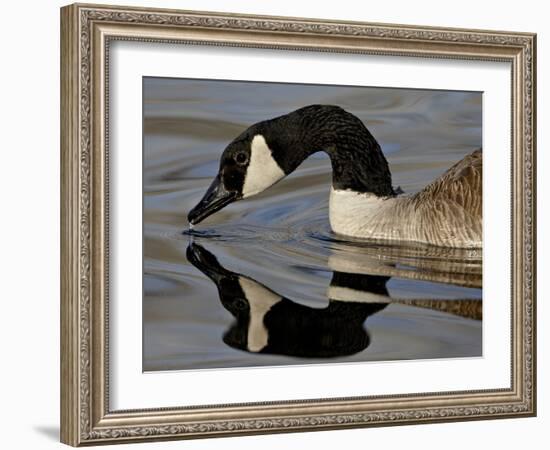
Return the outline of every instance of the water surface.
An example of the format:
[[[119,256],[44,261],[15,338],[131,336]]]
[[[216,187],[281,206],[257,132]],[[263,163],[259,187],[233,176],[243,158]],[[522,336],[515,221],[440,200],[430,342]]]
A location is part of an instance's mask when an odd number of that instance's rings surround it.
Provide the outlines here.
[[[186,214],[198,201],[217,172],[219,156],[227,144],[252,123],[280,115],[312,103],[337,104],[361,118],[379,142],[389,162],[394,184],[409,194],[418,191],[464,155],[481,146],[481,97],[480,93],[376,88],[256,83],[155,78],[144,78],[144,231],[143,368],[147,371],[432,358],[473,357],[482,355],[481,298],[481,252],[474,251],[390,246],[345,239],[332,233],[328,223],[329,159],[321,153],[312,156],[292,175],[256,197],[230,205],[199,224],[191,235],[187,230]],[[271,320],[271,344],[262,350],[248,343],[263,336],[251,338],[249,311],[254,308],[215,282],[212,273],[222,273],[229,280],[236,276],[282,300]],[[356,289],[341,289],[350,285]]]

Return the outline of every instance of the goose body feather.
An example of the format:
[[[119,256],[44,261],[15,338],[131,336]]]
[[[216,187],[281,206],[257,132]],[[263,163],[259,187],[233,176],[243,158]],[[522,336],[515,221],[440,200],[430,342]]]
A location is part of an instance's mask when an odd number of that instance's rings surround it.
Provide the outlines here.
[[[381,197],[368,193],[359,193],[352,190],[343,190],[331,189],[329,209],[331,227],[335,233],[353,237],[390,241],[405,241],[460,248],[480,248],[482,244],[482,151],[479,149],[468,155],[419,192],[411,195],[400,195],[393,197]]]

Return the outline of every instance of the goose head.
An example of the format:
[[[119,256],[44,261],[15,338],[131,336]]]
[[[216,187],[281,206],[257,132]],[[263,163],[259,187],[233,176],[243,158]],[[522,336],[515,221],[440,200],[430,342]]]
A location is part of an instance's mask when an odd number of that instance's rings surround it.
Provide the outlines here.
[[[281,116],[252,125],[230,143],[222,153],[217,174],[201,200],[188,214],[188,220],[193,226],[233,202],[259,194],[291,173],[309,156],[318,151],[325,151],[331,159],[333,188],[385,196],[395,195],[391,182],[391,176],[387,162],[377,142],[362,122],[354,115],[337,106],[329,105],[311,105]]]

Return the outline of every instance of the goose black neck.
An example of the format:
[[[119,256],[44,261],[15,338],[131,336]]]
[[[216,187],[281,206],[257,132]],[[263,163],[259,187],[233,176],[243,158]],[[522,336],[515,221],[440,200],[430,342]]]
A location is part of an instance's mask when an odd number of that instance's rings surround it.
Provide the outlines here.
[[[376,140],[359,118],[337,106],[327,105],[312,105],[297,110],[287,115],[257,124],[257,132],[263,134],[279,166],[288,174],[295,170],[302,161],[316,151],[324,151],[330,156],[332,167],[332,184],[335,189],[348,190],[364,193],[373,193],[379,196],[395,196],[392,186],[391,174],[387,162]]]

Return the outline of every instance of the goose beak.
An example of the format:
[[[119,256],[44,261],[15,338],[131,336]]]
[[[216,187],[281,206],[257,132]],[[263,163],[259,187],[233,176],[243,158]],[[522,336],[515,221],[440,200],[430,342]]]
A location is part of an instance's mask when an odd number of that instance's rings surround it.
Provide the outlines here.
[[[238,198],[238,193],[234,191],[227,191],[219,175],[218,174],[199,203],[188,213],[188,220],[191,225],[197,224],[203,220],[226,206],[234,201]]]

